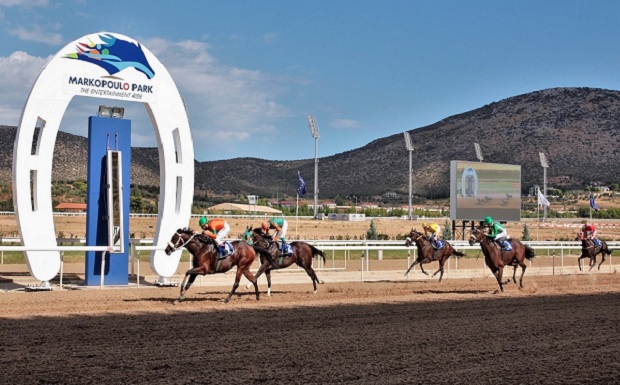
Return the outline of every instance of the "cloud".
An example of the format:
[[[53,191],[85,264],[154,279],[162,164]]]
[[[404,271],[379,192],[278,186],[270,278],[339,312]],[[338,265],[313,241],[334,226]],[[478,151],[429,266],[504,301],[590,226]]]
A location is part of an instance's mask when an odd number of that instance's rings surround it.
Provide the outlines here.
[[[186,104],[197,160],[206,160],[211,153],[208,147],[214,144],[222,148],[237,148],[245,143],[259,148],[269,146],[276,132],[280,135],[289,134],[286,128],[279,128],[283,121],[293,116],[293,111],[279,100],[286,100],[289,79],[248,68],[242,68],[224,64],[211,54],[209,44],[196,40],[172,41],[164,39],[147,39],[139,41],[154,54],[171,74]],[[50,58],[36,57],[24,52],[14,52],[8,57],[0,57],[0,76],[3,80],[3,91],[0,95],[1,124],[17,125],[25,100],[39,73]],[[85,136],[84,111],[95,113],[97,104],[106,104],[105,100],[81,97],[73,100],[61,123],[61,131]],[[136,146],[157,146],[156,136],[152,134],[152,125],[143,105],[136,103],[128,103],[125,114],[132,119],[132,144]]]
[[[186,103],[194,138],[198,140],[208,140],[217,139],[221,145],[233,144],[237,141],[260,140],[264,133],[273,132],[278,121],[291,115],[289,109],[277,100],[288,91],[283,79],[255,70],[225,65],[210,54],[210,46],[204,42],[189,40],[174,42],[162,39],[142,40],[145,47],[152,51],[170,72]]]
[[[338,129],[351,129],[356,128],[359,126],[359,122],[355,120],[349,119],[335,119],[330,121],[330,127],[332,127]]]
[[[0,7],[45,7],[49,4],[49,0],[0,0]]]
[[[36,25],[32,26],[26,27],[20,27],[12,29],[8,31],[11,35],[15,36],[20,39],[26,41],[31,41],[43,43],[50,45],[55,46],[61,45],[65,40],[61,34],[56,32],[52,32],[48,30],[44,30],[43,27]],[[53,30],[58,30],[60,26],[56,25],[49,28]]]
[[[280,36],[276,33],[266,33],[263,37],[263,41],[268,44],[274,43],[278,38]]]
[[[17,51],[6,57],[0,57],[0,80],[2,78],[3,90],[0,94],[0,108],[2,119],[2,124],[17,125],[19,120],[24,103],[36,78],[43,68],[50,57],[46,58],[33,56],[21,51]]]

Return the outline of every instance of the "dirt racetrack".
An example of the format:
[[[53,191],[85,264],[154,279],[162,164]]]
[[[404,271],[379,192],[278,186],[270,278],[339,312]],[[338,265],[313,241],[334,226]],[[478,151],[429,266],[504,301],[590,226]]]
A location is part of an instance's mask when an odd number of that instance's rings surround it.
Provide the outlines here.
[[[319,285],[319,294],[313,295],[309,284],[277,285],[273,295],[256,301],[252,292],[241,288],[228,304],[221,303],[230,287],[191,287],[186,301],[176,306],[171,303],[178,294],[178,288],[85,289],[27,293],[21,292],[0,292],[0,367],[2,384],[615,384],[620,383],[620,274],[591,274],[528,277],[523,290],[510,283],[503,294],[495,293],[495,278],[435,280],[399,282],[329,283]]]

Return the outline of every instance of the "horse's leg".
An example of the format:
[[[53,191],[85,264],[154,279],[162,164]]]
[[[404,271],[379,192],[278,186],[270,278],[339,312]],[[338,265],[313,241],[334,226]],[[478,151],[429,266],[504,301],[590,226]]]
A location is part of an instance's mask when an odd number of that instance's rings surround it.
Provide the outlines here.
[[[183,300],[185,299],[185,294],[195,280],[198,274],[199,273],[197,273],[193,271],[197,269],[191,269],[186,272],[183,280],[180,286],[180,295],[178,299],[174,301],[174,304],[178,304]]]
[[[244,276],[254,285],[256,297],[257,300],[260,300],[259,292],[258,288],[257,277],[253,274],[252,273],[248,267],[243,273]]]
[[[419,261],[417,258],[410,266],[407,270],[405,274],[405,276],[408,275],[408,274],[412,268],[414,268],[419,262]]]
[[[267,280],[268,288],[267,295],[270,296],[271,296],[271,275],[270,273],[272,269],[268,269],[265,271],[265,275]]]
[[[445,259],[443,255],[439,260],[439,266],[438,270],[434,273],[433,273],[432,277],[434,277],[437,273],[441,273],[438,282],[441,282],[443,276],[444,270],[444,266],[446,258]]]
[[[597,270],[600,270],[601,265],[604,263],[605,259],[605,252],[603,252],[602,255],[602,259],[599,265],[598,266]]]
[[[265,260],[266,261],[261,261],[261,264],[259,269],[255,275],[255,277],[258,283],[258,279],[270,266],[270,264]],[[251,282],[246,285],[246,289],[249,289],[252,282]]]
[[[504,291],[503,284],[509,282],[502,282],[503,270],[503,266],[502,268],[501,266],[497,268],[496,275],[496,279],[499,285],[500,289],[503,294]]]
[[[314,294],[317,294],[317,283],[321,283],[320,282],[314,270],[311,266],[302,266],[306,272],[309,277],[311,278],[313,285],[314,290]]]
[[[423,268],[423,261],[420,261],[419,266],[420,264],[420,268],[422,272],[423,273],[428,276],[429,275]]]
[[[524,261],[522,261],[518,263],[521,266],[522,270],[519,283],[520,287],[523,288],[523,279],[525,271],[527,267],[527,266]],[[516,274],[516,272],[517,266],[515,266],[514,270]],[[513,281],[516,283],[516,280]]]
[[[232,296],[235,292],[239,285],[240,280],[245,270],[249,269],[249,266],[245,268],[240,267],[242,266],[237,266],[237,270],[234,283],[231,291],[227,297],[224,301],[224,303],[228,303]],[[258,291],[256,288],[256,292],[258,295]],[[259,299],[258,297],[257,300]]]
[[[595,255],[591,257],[590,256],[590,261],[589,265],[590,267],[589,271],[593,270],[592,269],[596,264],[596,255]]]

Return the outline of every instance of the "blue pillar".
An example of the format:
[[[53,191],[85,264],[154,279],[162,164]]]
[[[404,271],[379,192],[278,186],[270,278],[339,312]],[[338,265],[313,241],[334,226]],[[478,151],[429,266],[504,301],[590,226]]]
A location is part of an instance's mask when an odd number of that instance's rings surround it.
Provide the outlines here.
[[[87,286],[101,284],[101,269],[102,257],[105,257],[104,285],[128,285],[129,222],[129,213],[131,142],[131,120],[105,117],[91,116],[89,120],[88,146],[87,197],[86,246],[108,246],[107,177],[107,150],[117,150],[121,152],[122,164],[122,178],[123,216],[121,220],[123,224],[124,253],[114,253],[87,251],[85,263],[85,282]]]

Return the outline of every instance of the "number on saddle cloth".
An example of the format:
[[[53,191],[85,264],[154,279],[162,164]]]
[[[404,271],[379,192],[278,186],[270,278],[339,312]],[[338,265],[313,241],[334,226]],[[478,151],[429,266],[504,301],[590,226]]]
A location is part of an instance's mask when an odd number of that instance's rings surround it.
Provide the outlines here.
[[[292,247],[289,243],[285,243],[283,247],[279,250],[281,250],[283,255],[287,256],[292,254],[293,250],[292,251]]]
[[[599,239],[595,238],[596,239],[593,239],[594,246],[597,247],[601,246],[601,241]]]
[[[434,244],[433,247],[437,250],[441,249],[444,245],[444,241],[442,240],[437,239]]]
[[[226,258],[228,256],[233,253],[233,248],[231,244],[229,242],[225,241],[223,241],[219,246],[220,255],[220,259]]]
[[[505,251],[510,251],[512,250],[512,246],[510,242],[508,240],[504,240],[502,241],[498,241],[502,250]]]

